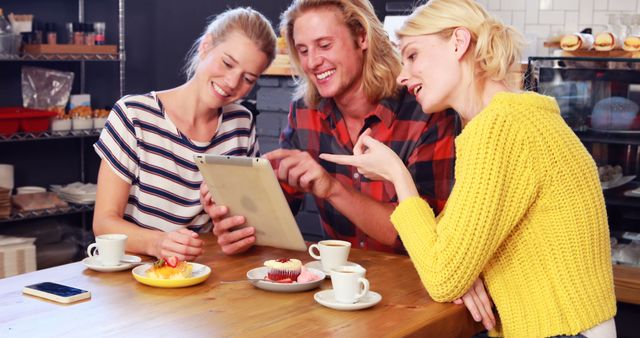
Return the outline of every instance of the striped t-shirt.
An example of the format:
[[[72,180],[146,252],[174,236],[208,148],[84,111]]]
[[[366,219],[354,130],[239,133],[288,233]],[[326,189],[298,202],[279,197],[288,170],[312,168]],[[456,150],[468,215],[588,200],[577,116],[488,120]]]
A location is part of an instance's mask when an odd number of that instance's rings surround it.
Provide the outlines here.
[[[231,104],[220,108],[218,129],[211,142],[200,142],[191,140],[179,131],[164,111],[162,105],[155,92],[143,95],[125,96],[116,103],[100,136],[94,147],[97,153],[119,177],[131,184],[128,201],[124,213],[124,219],[145,228],[167,231],[174,231],[184,227],[197,231],[208,231],[211,225],[210,218],[204,211],[199,199],[199,188],[203,179],[193,159],[194,154],[214,154],[259,157],[259,152],[253,115],[241,105]]]

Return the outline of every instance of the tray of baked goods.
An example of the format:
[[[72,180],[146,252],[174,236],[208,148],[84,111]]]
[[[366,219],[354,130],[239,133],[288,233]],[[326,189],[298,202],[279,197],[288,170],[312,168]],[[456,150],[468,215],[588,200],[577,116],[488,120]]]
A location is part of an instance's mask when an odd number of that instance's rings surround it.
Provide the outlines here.
[[[586,29],[578,33],[567,34],[556,36],[545,42],[544,46],[548,48],[561,48],[563,56],[584,57],[607,57],[636,58],[640,58],[640,30],[636,29],[631,30],[621,29],[612,29],[603,31],[596,34],[591,34],[591,29]]]

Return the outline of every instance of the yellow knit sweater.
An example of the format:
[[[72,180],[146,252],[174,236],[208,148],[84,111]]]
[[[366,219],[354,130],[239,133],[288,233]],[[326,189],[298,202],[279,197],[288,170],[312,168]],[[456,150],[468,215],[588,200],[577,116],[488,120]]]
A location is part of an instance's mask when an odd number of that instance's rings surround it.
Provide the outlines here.
[[[564,122],[554,99],[534,93],[498,93],[481,113],[471,120],[457,139],[456,182],[443,213],[437,220],[428,204],[418,197],[407,198],[398,205],[391,218],[428,292],[434,300],[445,302],[461,297],[481,274],[498,311],[501,322],[498,329],[506,337],[542,337],[577,334],[613,317],[616,311],[610,255],[609,232],[603,197],[594,161],[579,140]]]

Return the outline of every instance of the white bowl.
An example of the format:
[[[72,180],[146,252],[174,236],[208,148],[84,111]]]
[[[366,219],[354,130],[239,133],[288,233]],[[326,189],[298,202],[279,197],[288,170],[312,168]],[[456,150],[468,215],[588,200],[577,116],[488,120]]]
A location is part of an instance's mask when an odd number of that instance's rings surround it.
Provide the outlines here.
[[[72,128],[72,123],[71,119],[54,119],[52,120],[51,129],[53,131],[68,131]]]
[[[39,193],[46,192],[46,188],[37,186],[25,186],[21,187],[17,187],[16,190],[18,195],[21,194],[26,194]]]
[[[73,130],[81,130],[92,129],[93,127],[93,119],[91,118],[73,118],[72,121],[72,126]]]
[[[96,129],[103,129],[107,121],[107,118],[105,117],[97,117],[93,118],[93,128]]]

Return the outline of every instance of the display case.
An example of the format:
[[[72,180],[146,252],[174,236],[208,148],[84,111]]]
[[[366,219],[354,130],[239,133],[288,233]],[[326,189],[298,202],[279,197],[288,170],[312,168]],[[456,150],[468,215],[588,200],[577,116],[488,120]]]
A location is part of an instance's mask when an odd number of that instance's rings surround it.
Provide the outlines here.
[[[640,115],[640,58],[590,58],[568,57],[530,57],[525,79],[525,89],[556,97],[563,118],[580,139],[593,157],[598,167],[607,210],[612,237],[614,263],[622,263],[627,266],[615,265],[617,295],[620,300],[640,304],[640,249],[640,210]],[[623,280],[631,280],[634,286],[631,293],[621,289],[619,283],[620,276],[626,276]],[[630,273],[634,278],[627,278]],[[618,251],[624,247],[625,251]]]

